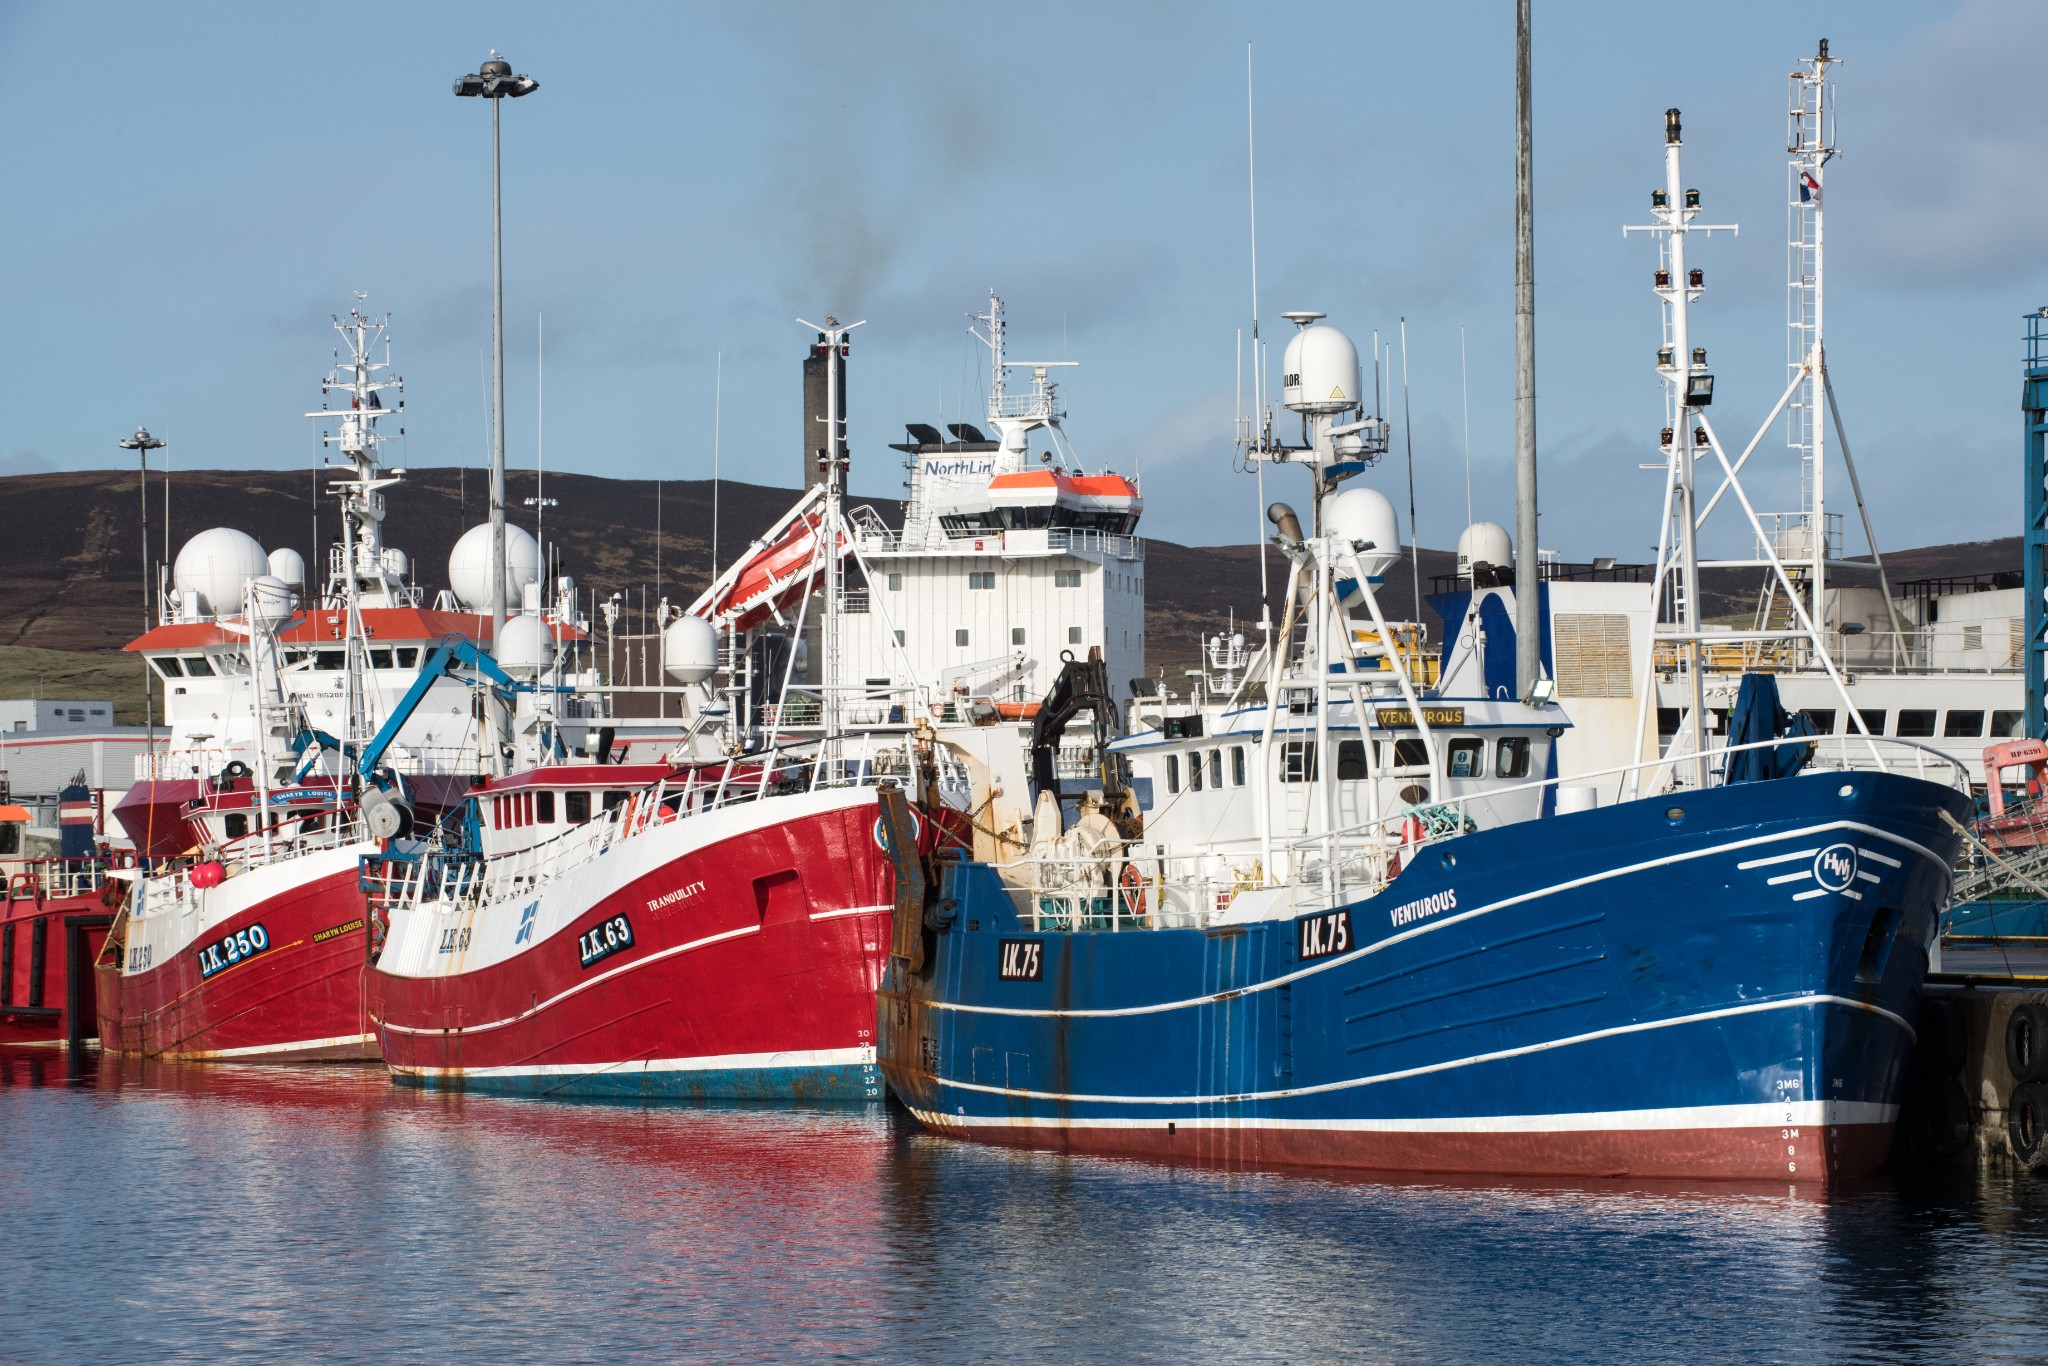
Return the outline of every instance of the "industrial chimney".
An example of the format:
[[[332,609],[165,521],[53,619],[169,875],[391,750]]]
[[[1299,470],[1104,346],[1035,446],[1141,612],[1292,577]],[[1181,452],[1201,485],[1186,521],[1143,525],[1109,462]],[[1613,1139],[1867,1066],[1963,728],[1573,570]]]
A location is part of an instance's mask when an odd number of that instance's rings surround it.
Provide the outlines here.
[[[821,457],[828,444],[830,431],[825,421],[828,389],[828,348],[823,334],[819,334],[803,361],[803,413],[802,478],[798,487],[806,489],[824,479]],[[841,351],[837,417],[843,425],[846,415],[846,349]],[[828,316],[828,325],[834,321]]]

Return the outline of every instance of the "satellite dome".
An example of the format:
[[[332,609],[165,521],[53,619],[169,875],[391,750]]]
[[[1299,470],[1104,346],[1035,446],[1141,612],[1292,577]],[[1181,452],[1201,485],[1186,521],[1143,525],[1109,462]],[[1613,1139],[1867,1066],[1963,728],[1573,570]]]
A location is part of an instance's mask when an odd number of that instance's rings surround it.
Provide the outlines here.
[[[247,584],[251,624],[260,630],[270,632],[290,621],[294,615],[293,592],[284,580],[275,576],[266,574],[253,577]]]
[[[1361,400],[1359,359],[1356,347],[1346,333],[1329,325],[1313,325],[1302,328],[1288,343],[1283,356],[1283,404],[1292,411],[1307,414],[1341,413],[1357,407]]]
[[[1499,568],[1512,567],[1512,546],[1509,532],[1500,525],[1490,522],[1476,522],[1464,530],[1457,544],[1457,573],[1462,576],[1470,576],[1477,565],[1484,564]]]
[[[499,664],[509,672],[538,674],[553,664],[553,641],[548,628],[542,620],[535,616],[519,615],[508,618],[494,643],[493,654]]]
[[[492,552],[491,527],[483,523],[469,530],[457,541],[449,559],[449,586],[467,611],[488,612],[491,607],[490,583]],[[509,522],[505,527],[506,571],[504,600],[508,611],[518,611],[526,584],[539,581],[540,548],[531,534]]]
[[[1370,488],[1355,486],[1328,498],[1322,505],[1323,522],[1327,534],[1352,544],[1358,551],[1360,563],[1368,577],[1377,578],[1399,558],[1400,542],[1397,517],[1393,504],[1386,496]]]
[[[180,549],[173,566],[173,585],[180,596],[196,592],[198,612],[208,616],[237,614],[241,611],[243,591],[249,580],[269,572],[269,563],[263,548],[253,537],[232,528],[211,528],[193,537]]]
[[[267,558],[268,573],[295,591],[303,591],[305,584],[305,561],[298,551],[288,548],[280,548],[270,552]]]
[[[671,623],[664,633],[664,662],[667,673],[678,682],[688,684],[701,683],[716,673],[718,665],[718,633],[710,623],[701,618],[686,615]]]

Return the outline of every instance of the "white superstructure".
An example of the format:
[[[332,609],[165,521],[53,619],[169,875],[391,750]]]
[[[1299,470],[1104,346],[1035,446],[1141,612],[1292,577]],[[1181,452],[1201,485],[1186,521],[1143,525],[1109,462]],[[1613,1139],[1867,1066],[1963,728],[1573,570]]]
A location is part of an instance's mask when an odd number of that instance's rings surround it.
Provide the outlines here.
[[[842,675],[879,693],[911,687],[940,709],[961,712],[976,701],[998,706],[1007,714],[1044,696],[1069,653],[1080,659],[1099,649],[1119,701],[1145,673],[1143,542],[1135,534],[1143,503],[1135,482],[1118,473],[1086,471],[1063,429],[1065,414],[1051,371],[1069,363],[1008,360],[1002,300],[992,293],[977,334],[990,349],[988,434],[966,423],[952,424],[949,438],[928,425],[910,424],[907,441],[891,447],[905,453],[909,492],[902,529],[891,529],[871,508],[858,508],[849,522],[868,581],[848,588],[839,630]],[[1028,372],[1028,388],[1014,393],[1012,372]]]

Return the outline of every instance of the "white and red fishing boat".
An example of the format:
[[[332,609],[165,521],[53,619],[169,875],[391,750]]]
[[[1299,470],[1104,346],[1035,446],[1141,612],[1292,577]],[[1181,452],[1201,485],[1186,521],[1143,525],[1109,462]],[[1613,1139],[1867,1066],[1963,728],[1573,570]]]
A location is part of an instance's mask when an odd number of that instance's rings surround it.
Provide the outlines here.
[[[890,848],[930,843],[941,822],[923,819],[890,840],[877,796],[891,782],[936,805],[938,761],[906,728],[850,733],[831,647],[816,688],[796,684],[805,616],[815,595],[824,601],[822,639],[832,642],[850,536],[840,510],[845,431],[835,421],[826,446],[827,476],[715,583],[693,610],[667,627],[666,665],[682,686],[690,736],[661,764],[572,763],[548,756],[474,788],[465,819],[419,854],[388,857],[373,882],[373,915],[389,917],[389,932],[369,981],[370,1012],[387,1062],[399,1079],[426,1086],[560,1094],[751,1098],[877,1099],[873,994],[888,946],[895,874]],[[835,398],[846,331],[829,318],[823,332]],[[500,659],[515,675],[540,677],[550,661],[507,649]],[[728,693],[764,724],[734,724]],[[741,640],[742,631],[773,624],[772,640]]]
[[[489,594],[458,582],[459,601],[423,608],[404,553],[383,544],[384,492],[402,473],[379,467],[380,419],[401,413],[380,396],[401,386],[377,352],[389,323],[356,310],[335,322],[347,348],[323,388],[347,395],[347,408],[311,415],[339,419],[326,440],[348,457],[347,476],[330,487],[341,497],[343,533],[323,597],[305,601],[303,559],[225,527],[203,532],[182,549],[162,602],[162,621],[132,646],[163,679],[170,739],[116,810],[146,866],[114,873],[130,890],[96,974],[101,1043],[127,1053],[203,1058],[340,1059],[376,1056],[363,1002],[367,918],[358,874],[361,860],[463,798],[471,781],[492,766],[514,717],[509,679],[477,679],[479,656],[462,638],[489,634],[472,605]],[[451,568],[460,578],[482,545],[474,532],[459,544]],[[529,537],[512,569],[531,580],[539,559]],[[571,621],[534,628],[578,635]],[[525,584],[510,571],[515,601]]]

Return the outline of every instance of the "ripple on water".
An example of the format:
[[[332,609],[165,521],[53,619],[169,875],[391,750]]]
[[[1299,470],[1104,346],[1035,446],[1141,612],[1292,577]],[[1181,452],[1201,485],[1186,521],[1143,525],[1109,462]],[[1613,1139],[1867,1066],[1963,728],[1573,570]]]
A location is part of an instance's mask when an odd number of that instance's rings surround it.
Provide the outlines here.
[[[392,1087],[376,1067],[277,1068],[92,1061],[74,1076],[62,1056],[0,1058],[0,1148],[14,1179],[0,1184],[0,1297],[8,1355],[73,1360],[453,1357],[565,1360],[931,1360],[1042,1355],[1052,1360],[1755,1360],[2038,1359],[2048,1354],[2037,1308],[2048,1289],[2048,1201],[2032,1182],[1996,1177],[1924,1191],[1879,1182],[1822,1196],[1810,1189],[1369,1179],[1346,1175],[1224,1171],[1013,1152],[936,1140],[881,1107],[647,1107],[448,1095]]]

